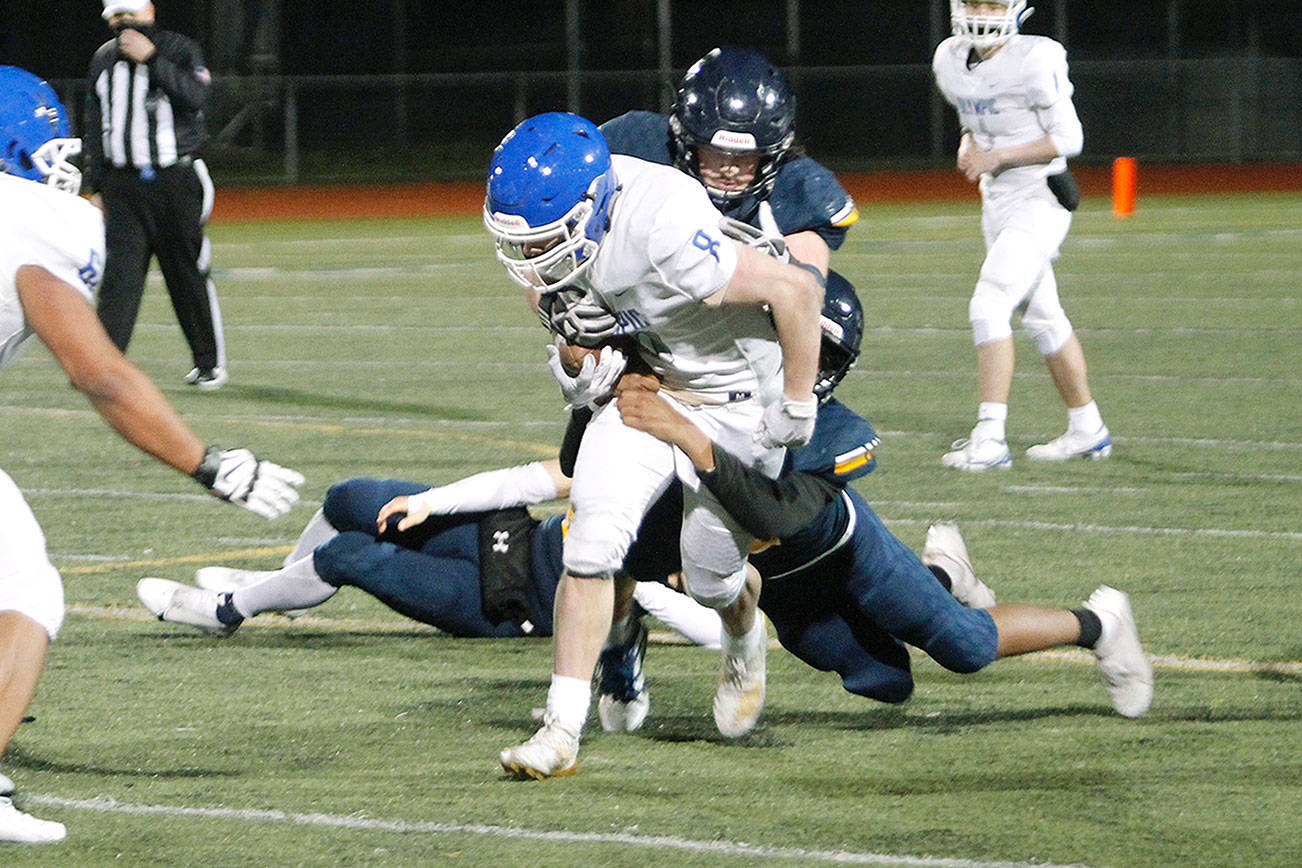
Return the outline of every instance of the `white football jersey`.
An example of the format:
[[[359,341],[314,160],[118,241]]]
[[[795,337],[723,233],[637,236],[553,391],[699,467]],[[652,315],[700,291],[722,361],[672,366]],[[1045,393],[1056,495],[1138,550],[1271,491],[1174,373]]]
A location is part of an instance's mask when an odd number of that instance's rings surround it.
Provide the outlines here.
[[[34,181],[0,173],[0,367],[9,362],[32,332],[28,328],[18,296],[16,278],[18,270],[25,265],[38,265],[79,291],[91,302],[102,277],[105,255],[104,225],[101,211],[85,199]]]
[[[1076,142],[1079,150],[1080,125],[1070,101],[1073,93],[1064,46],[1047,37],[1017,34],[1009,38],[993,56],[968,68],[970,43],[962,37],[949,37],[937,47],[933,60],[934,80],[945,99],[957,109],[961,127],[971,133],[977,145],[986,150],[1028,144],[1049,134]],[[1046,177],[1066,170],[1066,160],[1061,156],[1050,163],[1011,168],[994,177],[985,174],[980,181],[983,195],[998,196],[1038,184]],[[1065,129],[1049,129],[1050,120]]]
[[[724,287],[737,268],[737,248],[719,229],[720,214],[699,182],[674,168],[623,155],[613,155],[613,165],[620,187],[610,227],[584,281],[618,320],[620,334],[637,336],[642,356],[669,389],[697,394],[709,401],[725,401],[749,393],[771,401],[780,389],[781,353],[769,314],[759,307],[707,306],[701,301]]]

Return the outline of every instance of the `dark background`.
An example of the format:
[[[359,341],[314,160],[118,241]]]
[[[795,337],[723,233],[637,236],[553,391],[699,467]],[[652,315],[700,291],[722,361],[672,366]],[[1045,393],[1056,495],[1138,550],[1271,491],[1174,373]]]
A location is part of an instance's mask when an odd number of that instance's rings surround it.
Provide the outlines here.
[[[220,174],[290,181],[361,176],[376,179],[475,177],[500,135],[529,113],[568,108],[599,122],[630,108],[664,109],[671,86],[690,63],[718,44],[757,46],[789,72],[799,100],[798,132],[812,154],[837,169],[950,165],[956,122],[935,94],[928,65],[935,43],[948,32],[948,0],[750,0],[672,0],[667,30],[654,0],[540,0],[525,2],[217,0],[158,0],[158,23],[197,39],[216,78],[209,114],[211,163]],[[1121,154],[1174,162],[1302,160],[1302,0],[1040,0],[1024,31],[1056,37],[1066,44],[1087,144],[1080,161],[1103,162]],[[20,65],[52,81],[76,120],[89,56],[109,36],[98,0],[0,0],[0,63]]]

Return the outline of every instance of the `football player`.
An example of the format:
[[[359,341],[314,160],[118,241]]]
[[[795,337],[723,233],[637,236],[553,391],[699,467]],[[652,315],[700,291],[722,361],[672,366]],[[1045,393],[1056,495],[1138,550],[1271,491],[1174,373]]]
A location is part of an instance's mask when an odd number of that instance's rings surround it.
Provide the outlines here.
[[[1091,394],[1082,347],[1061,305],[1052,264],[1066,236],[1080,192],[1065,163],[1082,150],[1083,132],[1071,99],[1072,91],[1064,47],[1050,38],[1019,34],[1020,24],[1031,12],[1024,0],[950,1],[954,35],[939,44],[932,59],[935,81],[944,98],[956,108],[962,130],[956,165],[969,181],[978,182],[982,198],[982,227],[987,251],[969,308],[978,365],[980,402],[978,420],[969,437],[956,441],[943,459],[944,466],[971,471],[1009,468],[1013,460],[1004,435],[1015,362],[1011,320],[1014,310],[1024,306],[1021,324],[1043,357],[1068,413],[1068,431],[1050,442],[1030,447],[1026,454],[1030,460],[1063,461],[1076,457],[1105,458],[1112,452],[1110,433]]]
[[[105,421],[124,439],[166,464],[195,478],[215,495],[270,519],[288,511],[299,498],[297,487],[305,480],[296,472],[259,459],[246,449],[225,450],[205,445],[178,416],[155,385],[113,346],[91,306],[104,264],[104,226],[101,211],[77,195],[81,174],[68,160],[80,150],[80,140],[69,138],[65,111],[51,87],[32,74],[14,67],[0,67],[0,366],[11,360],[32,335],[41,339],[76,388],[82,391]],[[41,530],[14,480],[0,470],[0,705],[0,754],[6,748],[34,694],[48,646],[58,634],[65,611],[61,578],[49,560]],[[0,774],[0,841],[34,843],[59,841],[66,835],[63,824],[34,818],[13,806],[13,782]]]
[[[672,111],[668,116],[646,111],[630,111],[600,125],[612,152],[680,168],[702,182],[715,205],[727,216],[784,237],[791,257],[827,276],[831,251],[840,247],[849,227],[859,218],[855,203],[830,171],[804,154],[795,136],[796,100],[785,75],[762,54],[750,49],[727,46],[713,49],[691,67],[678,86]]]
[[[524,121],[503,139],[490,162],[484,220],[507,272],[543,307],[575,297],[589,299],[614,318],[614,336],[636,339],[639,357],[663,383],[665,392],[701,428],[771,475],[778,473],[786,447],[808,441],[818,406],[812,391],[817,371],[822,291],[812,274],[722,235],[719,214],[698,182],[671,168],[622,155],[611,156],[599,129],[576,115],[549,113]],[[615,400],[596,409],[576,459],[571,493],[572,515],[563,553],[565,571],[557,591],[552,680],[543,725],[527,743],[502,750],[499,761],[512,773],[531,779],[572,774],[576,768],[580,733],[590,705],[592,673],[612,622],[613,582],[645,513],[676,475],[685,481],[681,545],[685,586],[696,599],[720,611],[725,625],[724,664],[714,703],[716,725],[726,737],[740,736],[753,727],[762,709],[766,632],[757,612],[758,581],[746,573],[746,557],[752,540],[725,512],[668,445],[623,424]]]

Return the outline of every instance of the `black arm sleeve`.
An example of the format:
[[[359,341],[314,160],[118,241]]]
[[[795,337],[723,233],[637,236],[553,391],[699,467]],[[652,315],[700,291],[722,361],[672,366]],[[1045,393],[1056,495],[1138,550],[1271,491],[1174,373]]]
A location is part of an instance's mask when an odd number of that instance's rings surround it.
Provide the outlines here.
[[[770,479],[757,470],[747,467],[733,455],[716,447],[714,451],[715,470],[699,474],[703,482],[747,532],[759,539],[770,539],[790,536],[809,525],[831,499],[836,497],[840,490],[836,485],[812,474],[801,472],[788,473],[778,480]]]
[[[579,446],[587,425],[595,413],[589,406],[573,410],[564,437],[559,456],[561,471],[565,477],[572,479]]]
[[[199,78],[195,70],[203,66],[202,56],[197,44],[176,34],[160,34],[155,53],[148,63],[151,83],[161,88],[177,109],[190,113],[197,113],[204,108],[209,96],[210,85]]]

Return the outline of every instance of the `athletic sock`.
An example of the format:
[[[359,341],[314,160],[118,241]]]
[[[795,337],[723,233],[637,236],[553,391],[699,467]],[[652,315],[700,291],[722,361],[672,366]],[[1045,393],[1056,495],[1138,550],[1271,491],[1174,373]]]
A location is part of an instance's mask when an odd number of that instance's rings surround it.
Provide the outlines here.
[[[581,732],[588,715],[591,699],[591,682],[587,680],[553,674],[547,697],[547,715],[576,735]]]
[[[946,571],[942,568],[936,565],[927,565],[928,568],[947,592],[952,592],[952,580]]]
[[[981,402],[978,409],[978,422],[973,431],[973,439],[992,439],[1001,441],[1006,439],[1005,429],[1008,412],[1008,404],[999,402]]]
[[[238,627],[245,618],[239,613],[233,603],[231,592],[226,592],[219,595],[219,603],[217,607],[216,614],[218,621],[227,626]]]
[[[232,592],[232,604],[243,617],[251,617],[264,612],[312,608],[326,601],[337,592],[338,588],[324,581],[317,575],[313,561],[314,556],[310,555],[277,571],[265,580]]]
[[[322,510],[318,509],[300,534],[293,549],[283,562],[283,566],[287,567],[313,554],[316,548],[333,538],[338,532],[325,518]]]
[[[1072,614],[1076,617],[1080,625],[1080,635],[1075,644],[1080,647],[1093,649],[1100,638],[1102,628],[1101,621],[1096,613],[1086,608],[1071,610]]]
[[[1069,425],[1070,430],[1081,433],[1092,434],[1101,430],[1104,426],[1100,412],[1095,401],[1090,401],[1087,405],[1068,409]]]

